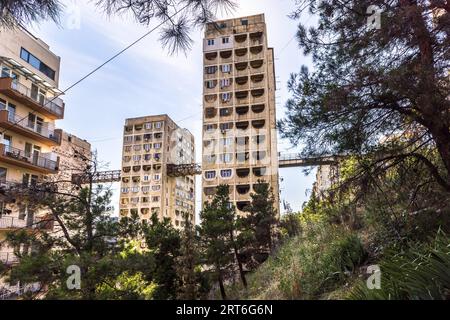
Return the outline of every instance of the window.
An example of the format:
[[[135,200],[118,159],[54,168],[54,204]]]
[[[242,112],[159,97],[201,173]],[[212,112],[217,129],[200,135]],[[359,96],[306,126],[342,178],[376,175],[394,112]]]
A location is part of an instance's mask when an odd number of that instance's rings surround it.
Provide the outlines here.
[[[216,73],[217,69],[217,66],[209,66],[204,69],[206,69],[206,73],[208,74],[212,74]]]
[[[141,155],[133,155],[133,161],[137,162],[141,160]]]
[[[230,73],[231,71],[231,64],[226,64],[221,66],[221,71],[224,73]]]
[[[161,188],[161,186],[159,185],[153,185],[152,187],[152,191],[159,191]]]
[[[53,80],[55,80],[55,71],[49,67],[25,49],[21,47],[21,50],[20,57],[25,61],[44,74],[49,78]]]
[[[134,151],[141,151],[142,146],[140,145],[134,145],[133,147]]]
[[[221,138],[222,145],[225,146],[231,146],[233,143],[233,138],[223,138],[222,140]]]
[[[140,189],[139,187],[132,187],[131,190],[131,192],[136,193],[137,193],[141,190]]]
[[[154,128],[158,129],[162,128],[162,122],[160,121],[154,123]]]
[[[230,80],[231,79],[221,79],[220,82],[220,87],[223,88],[229,87],[231,85]]]
[[[154,159],[158,161],[161,159],[161,154],[159,153],[155,153],[154,155]]]
[[[212,80],[206,82],[206,86],[208,89],[212,89],[215,88],[216,84],[216,82]]]
[[[213,39],[208,39],[207,42],[208,46],[213,46],[215,44],[215,40]]]
[[[146,130],[151,130],[152,128],[152,123],[146,123],[145,122],[144,127]]]
[[[153,196],[152,198],[152,202],[159,202],[160,201],[160,197],[158,196]]]
[[[147,193],[150,191],[150,187],[148,186],[143,186],[142,188],[142,192]]]
[[[7,169],[5,168],[1,168],[0,166],[0,183],[5,183],[6,181],[7,173]]]
[[[135,137],[134,135],[134,140],[135,142],[139,142],[142,141],[142,136],[140,135],[136,135]]]
[[[144,134],[144,140],[147,141],[151,140],[152,136],[152,134]]]
[[[231,115],[231,111],[230,110],[232,109],[225,108],[224,109],[220,109],[219,113],[221,117],[226,116],[227,116]]]
[[[227,92],[229,93],[222,93],[221,98],[223,102],[227,102],[231,100],[231,93]]]
[[[230,153],[226,154],[222,154],[218,157],[220,157],[220,162],[225,163],[230,163],[232,160],[232,154],[228,154]]]
[[[124,188],[123,189],[122,187],[121,192],[125,194],[129,192],[129,188],[127,187]]]
[[[156,143],[153,145],[154,149],[160,149],[162,145],[161,143]]]
[[[151,154],[145,154],[144,157],[145,162],[146,161],[150,161],[151,159]]]
[[[151,144],[144,144],[143,147],[145,151],[149,152],[151,149]]]
[[[205,174],[205,178],[208,179],[214,179],[216,175],[216,172],[214,171],[206,171]]]
[[[155,174],[153,178],[155,181],[159,181],[160,179],[160,175],[159,174]]]
[[[230,178],[232,175],[232,171],[231,169],[227,169],[225,170],[221,170],[221,177],[224,178]]]
[[[0,98],[0,110],[5,110],[6,108],[7,102],[4,100]]]
[[[232,123],[221,123],[220,126],[220,130],[223,131],[227,131],[232,129]]]
[[[213,124],[209,124],[205,126],[207,127],[205,128],[207,132],[211,132],[215,130],[215,126]]]
[[[133,136],[125,136],[124,138],[124,142],[127,143],[131,143],[133,140]]]
[[[222,39],[222,43],[224,44],[228,44],[230,39],[229,37],[225,37],[223,38]]]
[[[125,146],[124,148],[124,152],[131,152],[131,146]]]
[[[241,25],[246,26],[248,26],[248,19],[242,19],[241,21]]]
[[[214,155],[205,155],[204,159],[206,163],[211,164],[215,163],[216,159],[216,156]]]

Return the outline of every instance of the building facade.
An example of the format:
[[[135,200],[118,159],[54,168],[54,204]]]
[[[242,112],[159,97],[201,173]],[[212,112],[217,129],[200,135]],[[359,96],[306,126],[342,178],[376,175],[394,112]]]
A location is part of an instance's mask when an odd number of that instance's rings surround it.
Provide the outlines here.
[[[59,172],[55,177],[56,181],[71,184],[72,179],[72,175],[81,174],[86,170],[86,167],[92,159],[91,144],[87,141],[67,132],[62,131],[61,140],[61,144],[52,148],[52,150],[59,158]]]
[[[230,187],[230,197],[238,212],[242,211],[251,199],[250,195],[253,191],[253,186],[259,179],[271,184],[279,213],[279,193],[275,97],[276,86],[273,49],[268,47],[267,34],[264,14],[210,23],[206,28],[203,49],[204,58],[203,103],[202,198],[204,203],[213,196],[218,185],[227,183]]]
[[[53,149],[61,144],[62,131],[55,128],[55,120],[64,118],[64,103],[58,96],[61,92],[58,87],[60,64],[60,58],[51,51],[48,45],[24,29],[19,28],[14,30],[0,30],[0,187],[7,192],[9,186],[19,184],[26,187],[45,180],[50,176],[59,173],[60,159]],[[0,203],[0,242],[4,239],[6,232],[19,228],[36,228],[40,219],[46,212],[35,212],[28,204],[6,204]],[[12,248],[3,245],[0,249],[0,260],[6,264],[13,263],[16,259],[12,252]]]
[[[327,198],[327,197],[334,187],[336,187],[339,182],[339,163],[334,165],[320,165],[317,170],[316,176],[316,180],[313,185],[313,194],[320,200]]]
[[[124,129],[120,207],[120,213],[121,217],[138,214],[141,220],[149,220],[153,213],[157,214],[159,219],[170,218],[175,228],[180,228],[184,225],[183,218],[184,213],[189,214],[191,221],[195,224],[195,179],[194,175],[172,176],[168,170],[173,165],[193,164],[195,160],[195,144],[193,135],[186,129],[181,129],[168,115],[157,115],[130,119],[126,120]]]

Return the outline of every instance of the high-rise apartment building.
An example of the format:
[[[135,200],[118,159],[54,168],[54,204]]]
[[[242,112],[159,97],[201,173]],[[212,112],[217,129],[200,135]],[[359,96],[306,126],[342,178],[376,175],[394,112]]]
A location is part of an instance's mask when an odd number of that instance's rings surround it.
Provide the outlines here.
[[[59,157],[51,149],[61,144],[62,131],[55,128],[55,120],[62,119],[64,115],[64,102],[57,96],[61,93],[58,88],[60,58],[50,51],[49,46],[22,28],[12,30],[0,29],[0,186],[7,192],[9,184],[19,184],[25,187],[43,180],[50,175],[58,174],[59,168]],[[0,204],[0,242],[4,238],[5,232],[18,228],[35,228],[38,220],[45,212],[36,212],[27,204]],[[11,247],[3,246],[0,250],[0,259],[4,262],[9,263],[15,260]]]
[[[220,21],[207,25],[203,48],[204,56],[203,107],[203,159],[202,163],[203,201],[207,201],[215,192],[216,187],[221,184],[229,184],[231,199],[239,212],[249,203],[254,184],[259,180],[268,181],[273,189],[278,210],[278,166],[276,129],[274,51],[268,47],[266,26],[264,15],[257,15],[242,18]]]
[[[180,228],[184,225],[183,220],[183,213],[189,214],[191,221],[195,224],[195,177],[191,175],[171,175],[171,166],[187,164],[193,164],[195,160],[195,147],[193,135],[186,129],[182,129],[166,115],[158,115],[130,119],[126,120],[124,129],[120,210],[120,216],[128,216],[133,213],[138,214],[141,220],[149,220],[153,213],[157,214],[159,219],[170,218],[174,226]]]
[[[73,175],[83,174],[92,159],[91,144],[87,141],[67,132],[62,131],[61,140],[61,144],[52,148],[53,152],[55,152],[59,158],[59,173],[55,176],[55,180],[59,182],[63,182],[70,186]]]

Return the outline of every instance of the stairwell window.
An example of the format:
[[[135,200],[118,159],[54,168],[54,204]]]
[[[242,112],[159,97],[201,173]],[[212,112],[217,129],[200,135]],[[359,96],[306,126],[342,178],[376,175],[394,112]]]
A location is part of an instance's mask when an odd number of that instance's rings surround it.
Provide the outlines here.
[[[224,44],[228,44],[230,42],[230,38],[229,37],[226,37],[222,38],[222,43]]]
[[[232,175],[232,171],[231,169],[227,169],[225,170],[221,170],[221,177],[224,178],[230,178]]]
[[[207,42],[208,46],[213,46],[215,44],[215,40],[213,39],[208,39]]]
[[[216,172],[214,171],[206,171],[205,174],[205,178],[208,179],[214,179],[216,175]]]

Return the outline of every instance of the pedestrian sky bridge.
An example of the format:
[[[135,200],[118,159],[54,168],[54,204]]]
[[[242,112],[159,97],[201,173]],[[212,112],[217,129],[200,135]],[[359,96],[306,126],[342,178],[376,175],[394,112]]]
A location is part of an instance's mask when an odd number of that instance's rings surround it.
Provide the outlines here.
[[[314,157],[306,158],[297,153],[297,154],[292,153],[288,154],[279,153],[278,160],[279,164],[279,168],[299,167],[303,167],[325,165],[331,165],[337,163],[338,159],[338,156],[332,156]],[[103,171],[95,173],[91,178],[89,175],[77,174],[72,175],[72,182],[76,184],[85,184],[90,183],[92,178],[92,183],[104,183],[121,182],[121,170],[112,170],[110,171]],[[167,175],[170,177],[179,177],[197,175],[201,175],[202,172],[200,164],[192,163],[194,164],[167,164]]]

